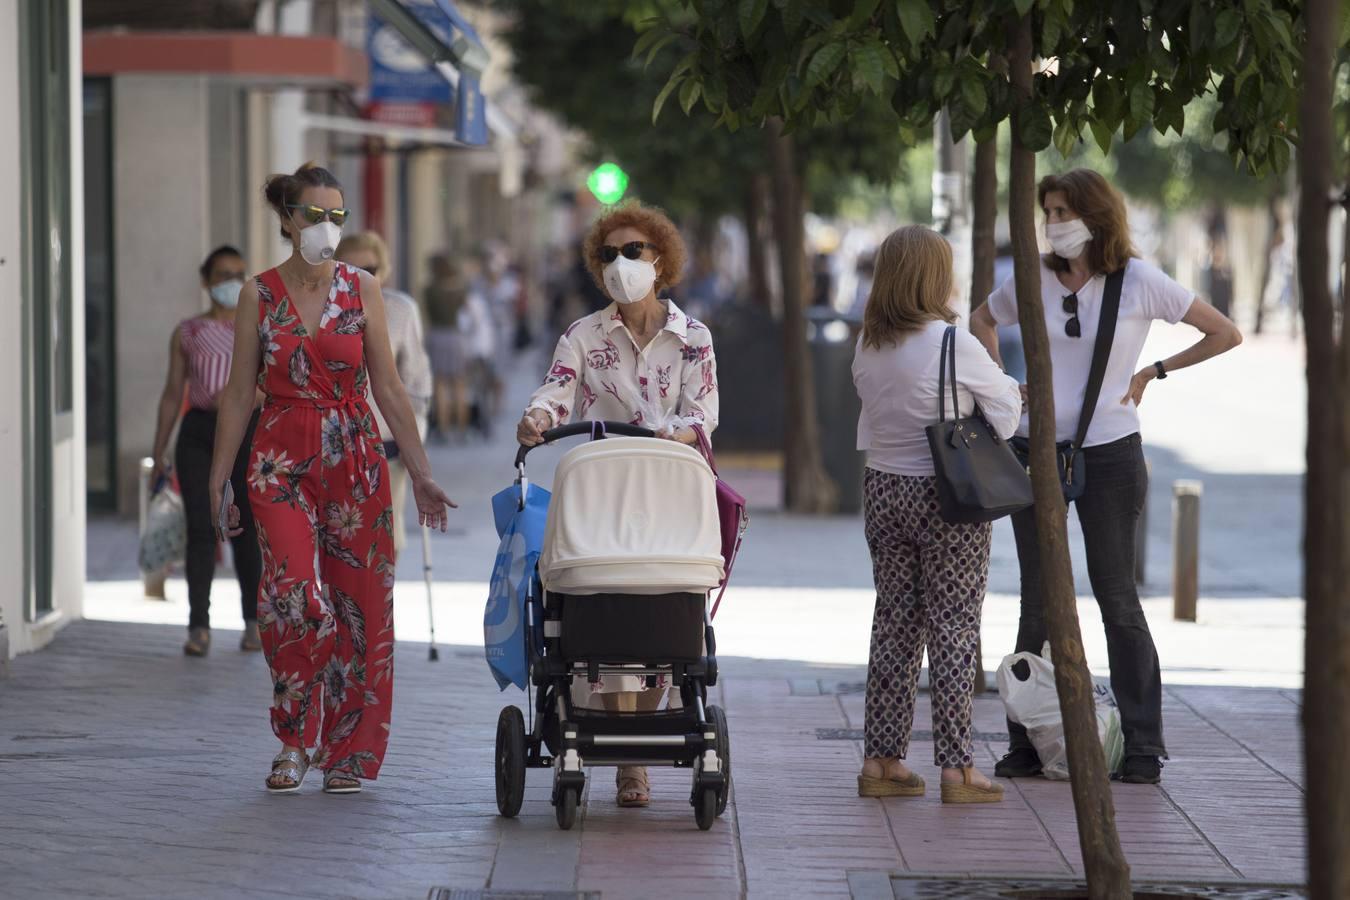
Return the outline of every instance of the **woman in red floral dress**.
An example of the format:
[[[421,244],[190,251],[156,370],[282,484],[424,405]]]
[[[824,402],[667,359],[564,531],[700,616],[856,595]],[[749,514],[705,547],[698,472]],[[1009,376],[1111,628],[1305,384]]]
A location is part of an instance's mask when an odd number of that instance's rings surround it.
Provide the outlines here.
[[[294,174],[271,177],[265,192],[294,251],[285,263],[258,276],[241,291],[231,378],[221,398],[211,480],[212,509],[221,509],[223,487],[252,408],[255,378],[266,397],[252,447],[247,479],[263,562],[258,621],[274,688],[270,721],[282,745],[266,783],[272,793],[296,792],[311,764],[323,770],[325,792],[352,793],[378,774],[388,740],[392,697],[394,553],[387,462],[367,399],[368,389],[384,412],[410,473],[420,522],[444,530],[449,499],[434,482],[408,398],[396,372],[379,284],[371,275],[332,259],[346,215],[340,185],[327,170],[308,164]],[[237,508],[228,509],[230,534],[237,533]]]

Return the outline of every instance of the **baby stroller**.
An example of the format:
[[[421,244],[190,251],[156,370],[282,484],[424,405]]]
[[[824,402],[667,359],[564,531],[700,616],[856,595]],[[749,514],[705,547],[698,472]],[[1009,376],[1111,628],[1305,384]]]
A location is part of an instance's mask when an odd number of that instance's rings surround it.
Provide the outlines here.
[[[570,829],[575,821],[588,766],[669,766],[692,769],[691,803],[699,829],[708,829],[727,807],[731,786],[728,725],[722,709],[706,705],[707,688],[717,683],[715,640],[707,611],[708,594],[722,581],[723,567],[712,469],[696,449],[656,438],[650,430],[618,423],[578,423],[546,431],[545,443],[589,433],[593,440],[566,453],[558,465],[538,569],[538,585],[526,602],[526,637],[532,722],[528,733],[520,708],[507,705],[499,716],[496,743],[496,794],[500,814],[511,818],[521,809],[527,768],[553,768],[552,800],[559,828]],[[644,679],[649,691],[663,681],[670,686],[668,709],[652,712],[615,712],[575,702],[573,687],[585,697],[602,678]],[[519,484],[528,489],[524,462],[530,448],[520,448],[516,458]]]

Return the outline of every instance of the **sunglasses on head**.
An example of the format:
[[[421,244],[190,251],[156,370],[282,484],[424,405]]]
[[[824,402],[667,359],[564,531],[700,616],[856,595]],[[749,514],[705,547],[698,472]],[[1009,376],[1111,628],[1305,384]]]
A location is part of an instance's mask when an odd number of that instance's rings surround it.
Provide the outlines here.
[[[1078,315],[1078,299],[1076,292],[1063,297],[1063,311],[1071,316],[1065,324],[1065,332],[1067,336],[1074,338],[1081,338],[1081,325]]]
[[[656,246],[650,242],[638,241],[633,241],[624,244],[620,247],[609,245],[603,245],[598,249],[597,254],[600,260],[606,264],[614,262],[621,253],[626,258],[632,260],[640,259],[643,249],[657,250]]]
[[[339,227],[343,226],[349,213],[348,209],[344,207],[328,209],[315,205],[288,204],[288,209],[299,211],[300,217],[310,224],[319,224],[326,219]]]

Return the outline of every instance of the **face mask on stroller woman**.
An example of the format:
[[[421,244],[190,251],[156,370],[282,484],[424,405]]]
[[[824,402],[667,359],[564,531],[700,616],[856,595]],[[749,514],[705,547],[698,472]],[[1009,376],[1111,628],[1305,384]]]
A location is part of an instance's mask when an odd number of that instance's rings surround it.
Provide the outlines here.
[[[649,295],[655,283],[656,272],[654,263],[639,259],[630,259],[621,255],[604,268],[603,278],[607,291],[614,300],[621,304],[629,304],[639,302]]]

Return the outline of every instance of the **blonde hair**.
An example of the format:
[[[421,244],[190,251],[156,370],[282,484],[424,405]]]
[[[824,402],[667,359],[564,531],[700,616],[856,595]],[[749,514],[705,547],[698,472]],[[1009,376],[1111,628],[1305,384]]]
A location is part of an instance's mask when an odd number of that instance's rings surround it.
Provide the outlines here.
[[[1038,185],[1038,201],[1044,211],[1046,195],[1052,192],[1063,193],[1068,206],[1079,215],[1092,234],[1092,239],[1087,246],[1088,261],[1093,273],[1110,274],[1124,268],[1129,259],[1137,255],[1130,238],[1125,202],[1121,194],[1099,173],[1090,169],[1078,168],[1061,174],[1045,176]],[[1070,263],[1052,252],[1044,257],[1045,264],[1054,271],[1068,271]]]
[[[363,231],[343,236],[336,249],[335,256],[342,261],[352,253],[368,252],[376,257],[378,271],[377,280],[384,281],[389,276],[389,254],[387,246],[379,234],[373,231]]]
[[[862,337],[864,348],[880,350],[883,344],[894,344],[904,333],[915,331],[936,320],[953,323],[957,317],[949,305],[953,287],[953,258],[951,246],[943,236],[925,226],[911,225],[894,230],[881,244],[876,254],[873,284],[865,307]]]

